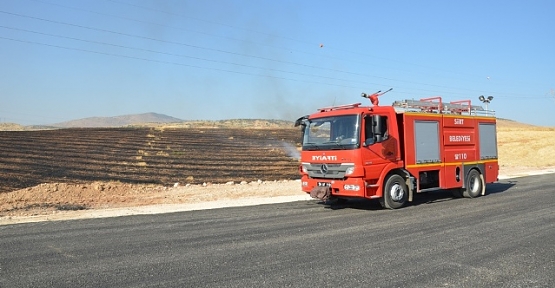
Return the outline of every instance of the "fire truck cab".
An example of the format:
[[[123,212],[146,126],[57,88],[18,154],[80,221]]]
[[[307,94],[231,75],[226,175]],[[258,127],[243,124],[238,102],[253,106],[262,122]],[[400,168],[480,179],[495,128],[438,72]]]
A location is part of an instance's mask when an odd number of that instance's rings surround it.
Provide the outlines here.
[[[431,190],[448,189],[457,197],[474,198],[485,194],[486,183],[497,182],[498,174],[496,120],[492,112],[471,104],[470,100],[443,103],[441,97],[412,100],[395,101],[392,106],[379,106],[377,97],[383,94],[379,92],[371,95],[362,94],[373,102],[373,106],[363,106],[359,103],[318,109],[316,113],[299,118],[294,125],[302,127],[302,144],[300,172],[303,191],[320,200],[358,198],[378,199],[384,208],[396,209],[413,200],[415,194]]]

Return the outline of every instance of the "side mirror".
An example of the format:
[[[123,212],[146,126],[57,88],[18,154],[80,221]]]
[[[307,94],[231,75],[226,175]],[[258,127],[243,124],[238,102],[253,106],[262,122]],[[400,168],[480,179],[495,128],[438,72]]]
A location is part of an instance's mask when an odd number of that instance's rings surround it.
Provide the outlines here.
[[[364,117],[366,122],[365,135],[366,138],[362,146],[369,146],[376,143],[383,141],[387,130],[387,117],[379,115],[368,115]]]
[[[304,115],[306,116],[303,116],[299,118],[295,121],[294,127],[297,127],[301,125],[305,126],[305,124],[306,126],[305,121],[308,119],[309,115]]]
[[[377,115],[373,115],[372,118],[373,126],[372,130],[375,135],[384,135],[386,131],[386,118],[383,116]]]
[[[305,129],[307,125],[309,115],[306,115],[299,118],[295,121],[294,127],[302,126],[301,127],[301,145],[304,141],[305,131]]]

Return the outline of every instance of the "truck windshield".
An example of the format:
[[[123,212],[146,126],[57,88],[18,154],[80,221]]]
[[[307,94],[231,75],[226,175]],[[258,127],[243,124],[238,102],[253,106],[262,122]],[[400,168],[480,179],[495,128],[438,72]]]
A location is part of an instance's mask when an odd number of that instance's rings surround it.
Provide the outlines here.
[[[308,120],[304,131],[303,146],[303,150],[338,150],[355,149],[359,147],[359,139],[360,119],[359,115],[341,115],[343,116],[338,116],[318,118]]]

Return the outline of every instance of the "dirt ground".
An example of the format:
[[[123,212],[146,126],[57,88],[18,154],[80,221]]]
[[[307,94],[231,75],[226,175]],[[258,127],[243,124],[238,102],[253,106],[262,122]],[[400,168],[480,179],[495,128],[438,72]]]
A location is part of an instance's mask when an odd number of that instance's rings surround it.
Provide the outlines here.
[[[94,182],[87,184],[47,183],[7,193],[0,194],[0,217],[41,215],[91,209],[105,209],[163,204],[189,204],[245,198],[252,198],[300,195],[304,194],[300,189],[300,182],[288,180],[264,182],[260,181],[220,184],[182,185],[177,183],[170,187],[153,184],[132,184],[117,182]]]
[[[142,214],[164,213],[206,209],[235,206],[243,206],[311,199],[300,188],[300,181],[291,180],[271,181],[260,181],[219,184],[182,185],[176,184],[170,187],[152,184],[130,184],[118,182],[93,182],[88,184],[49,183],[41,184],[36,186],[0,194],[0,225],[30,222],[107,217]]]

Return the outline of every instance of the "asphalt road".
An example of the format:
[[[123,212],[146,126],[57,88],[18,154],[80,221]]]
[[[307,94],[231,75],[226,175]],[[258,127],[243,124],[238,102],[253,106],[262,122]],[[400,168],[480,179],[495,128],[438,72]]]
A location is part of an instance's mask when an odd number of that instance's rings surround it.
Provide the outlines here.
[[[552,186],[554,174],[505,180],[488,186],[489,195],[475,199],[453,199],[448,192],[421,194],[411,206],[396,211],[382,210],[375,201],[355,201],[342,206],[328,206],[312,201],[154,215],[23,224],[0,226],[0,287],[393,287],[555,287],[555,190]]]

